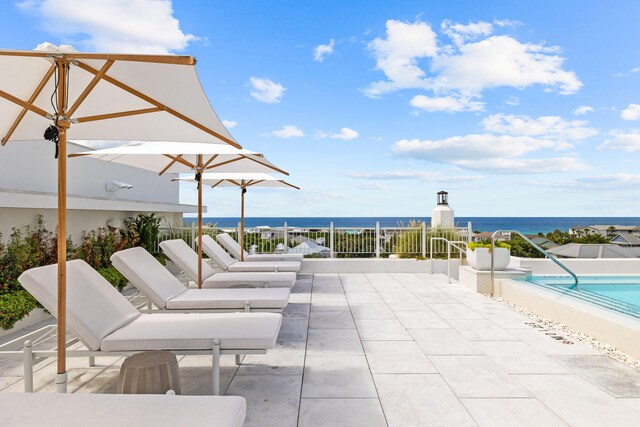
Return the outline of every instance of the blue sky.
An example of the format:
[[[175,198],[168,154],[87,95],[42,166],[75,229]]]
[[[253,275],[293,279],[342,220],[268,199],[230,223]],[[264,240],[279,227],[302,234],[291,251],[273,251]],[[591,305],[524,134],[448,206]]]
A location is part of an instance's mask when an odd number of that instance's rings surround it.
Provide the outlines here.
[[[255,189],[246,200],[249,216],[426,216],[431,212],[437,190],[449,190],[451,204],[459,216],[640,216],[640,56],[639,3],[635,1],[602,2],[598,1],[402,1],[288,1],[268,2],[116,0],[110,2],[57,0],[16,2],[0,0],[3,18],[0,34],[5,48],[31,49],[43,41],[71,44],[83,51],[173,52],[197,56],[199,76],[215,110],[229,125],[230,131],[244,147],[263,153],[273,162],[292,173],[288,180],[304,188],[300,191]],[[238,190],[222,189],[206,192],[205,199],[211,216],[238,216]],[[194,203],[195,191],[185,184],[180,194],[183,202]]]

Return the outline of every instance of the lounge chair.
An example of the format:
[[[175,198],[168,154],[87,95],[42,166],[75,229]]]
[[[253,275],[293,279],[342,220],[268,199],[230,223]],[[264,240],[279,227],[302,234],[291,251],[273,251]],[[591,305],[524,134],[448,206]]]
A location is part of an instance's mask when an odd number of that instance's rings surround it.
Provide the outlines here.
[[[222,268],[226,271],[231,272],[240,272],[283,271],[298,272],[300,269],[300,262],[294,261],[273,261],[245,262],[239,261],[231,257],[214,239],[209,236],[202,236],[202,250]]]
[[[203,259],[202,266],[203,288],[210,288],[251,287],[283,287],[292,288],[295,284],[296,278],[296,274],[292,272],[222,272],[216,273]],[[198,281],[198,255],[191,249],[187,243],[180,239],[174,240],[167,240],[160,243],[160,247],[168,258],[176,264],[192,281]]]
[[[198,310],[235,311],[242,309],[249,311],[281,311],[288,303],[290,292],[289,288],[255,288],[219,289],[190,289],[184,285],[156,259],[142,247],[136,247],[114,253],[110,258],[114,267],[122,274],[158,308],[167,312],[191,311]]]
[[[304,258],[304,254],[250,254],[244,251],[244,257],[241,257],[242,249],[239,243],[235,240],[227,233],[220,233],[216,238],[218,243],[224,247],[235,259],[249,262],[272,261],[295,261],[302,262]]]
[[[2,410],[0,414],[2,425],[14,427],[40,426],[55,427],[96,427],[137,426],[172,427],[183,425],[194,427],[216,426],[225,427],[241,427],[244,423],[246,415],[246,400],[240,396],[186,396],[99,394],[75,393],[64,394],[52,393],[3,393],[0,398]]]
[[[66,355],[91,357],[115,355],[126,356],[142,351],[153,350],[166,350],[181,354],[212,354],[213,394],[219,394],[220,354],[239,354],[262,353],[275,346],[283,315],[275,313],[231,313],[163,314],[142,314],[99,273],[81,259],[67,262],[67,329],[87,347],[88,351],[69,350]],[[19,277],[19,281],[52,315],[57,316],[57,264],[27,270]],[[30,392],[28,383],[32,378],[32,366],[25,366],[25,389]],[[32,363],[37,351],[32,354],[25,348],[25,364]],[[54,355],[55,353],[40,352],[40,355]]]

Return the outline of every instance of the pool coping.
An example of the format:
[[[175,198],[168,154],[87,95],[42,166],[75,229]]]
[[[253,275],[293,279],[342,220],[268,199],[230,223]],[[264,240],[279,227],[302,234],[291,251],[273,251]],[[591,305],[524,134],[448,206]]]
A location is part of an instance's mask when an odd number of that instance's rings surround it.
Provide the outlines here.
[[[494,290],[494,295],[521,306],[534,312],[564,324],[572,328],[590,335],[599,340],[614,346],[632,356],[640,358],[640,320],[598,306],[594,304],[579,300],[570,296],[534,285],[510,279],[496,279]]]

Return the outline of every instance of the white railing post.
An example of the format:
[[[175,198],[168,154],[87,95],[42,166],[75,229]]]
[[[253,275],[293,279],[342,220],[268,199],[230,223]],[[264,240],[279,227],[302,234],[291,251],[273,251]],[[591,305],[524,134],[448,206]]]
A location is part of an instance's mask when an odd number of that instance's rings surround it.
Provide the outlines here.
[[[333,222],[330,222],[330,258],[334,258],[334,226]]]
[[[236,240],[240,245],[241,228],[241,222],[238,222],[236,230]]]
[[[284,228],[283,232],[284,242],[284,253],[288,253],[288,226],[287,222],[284,222]]]
[[[451,262],[451,245],[449,241],[445,242],[447,243],[447,267],[448,283],[451,283],[450,260]]]
[[[421,242],[422,258],[426,258],[426,248],[427,250],[426,242],[427,236],[426,227],[426,223],[422,221],[422,228],[421,232],[422,237]]]
[[[375,254],[377,259],[378,257],[379,259],[381,250],[380,245],[380,241],[381,237],[380,232],[380,226],[379,222],[376,222],[375,233]]]
[[[191,224],[191,247],[194,251],[198,250],[196,248],[196,238],[197,234],[196,229],[196,224],[197,223],[193,222]]]
[[[472,241],[472,237],[473,233],[472,228],[472,223],[469,221],[467,225],[467,232],[468,236],[467,241],[470,242]]]

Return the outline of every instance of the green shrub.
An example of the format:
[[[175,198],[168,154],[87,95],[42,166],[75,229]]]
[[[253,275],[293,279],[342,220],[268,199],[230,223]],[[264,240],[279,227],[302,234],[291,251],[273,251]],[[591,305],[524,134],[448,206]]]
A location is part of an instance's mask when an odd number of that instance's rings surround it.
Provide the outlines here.
[[[98,268],[97,271],[108,281],[119,291],[123,291],[122,290],[128,283],[127,279],[113,266]]]
[[[477,248],[487,248],[491,251],[492,246],[491,243],[479,242],[472,242],[467,245],[468,249],[473,251]],[[504,248],[511,250],[511,245],[501,241],[496,241],[494,244],[495,247]]]
[[[18,290],[10,293],[0,294],[0,326],[4,329],[9,329],[13,327],[15,323],[23,318],[38,306],[36,301],[26,290]]]
[[[152,254],[156,254],[156,249],[159,233],[160,224],[163,218],[157,216],[153,213],[148,214],[140,213],[135,217],[125,218],[126,231],[129,235],[133,245],[142,247]]]

